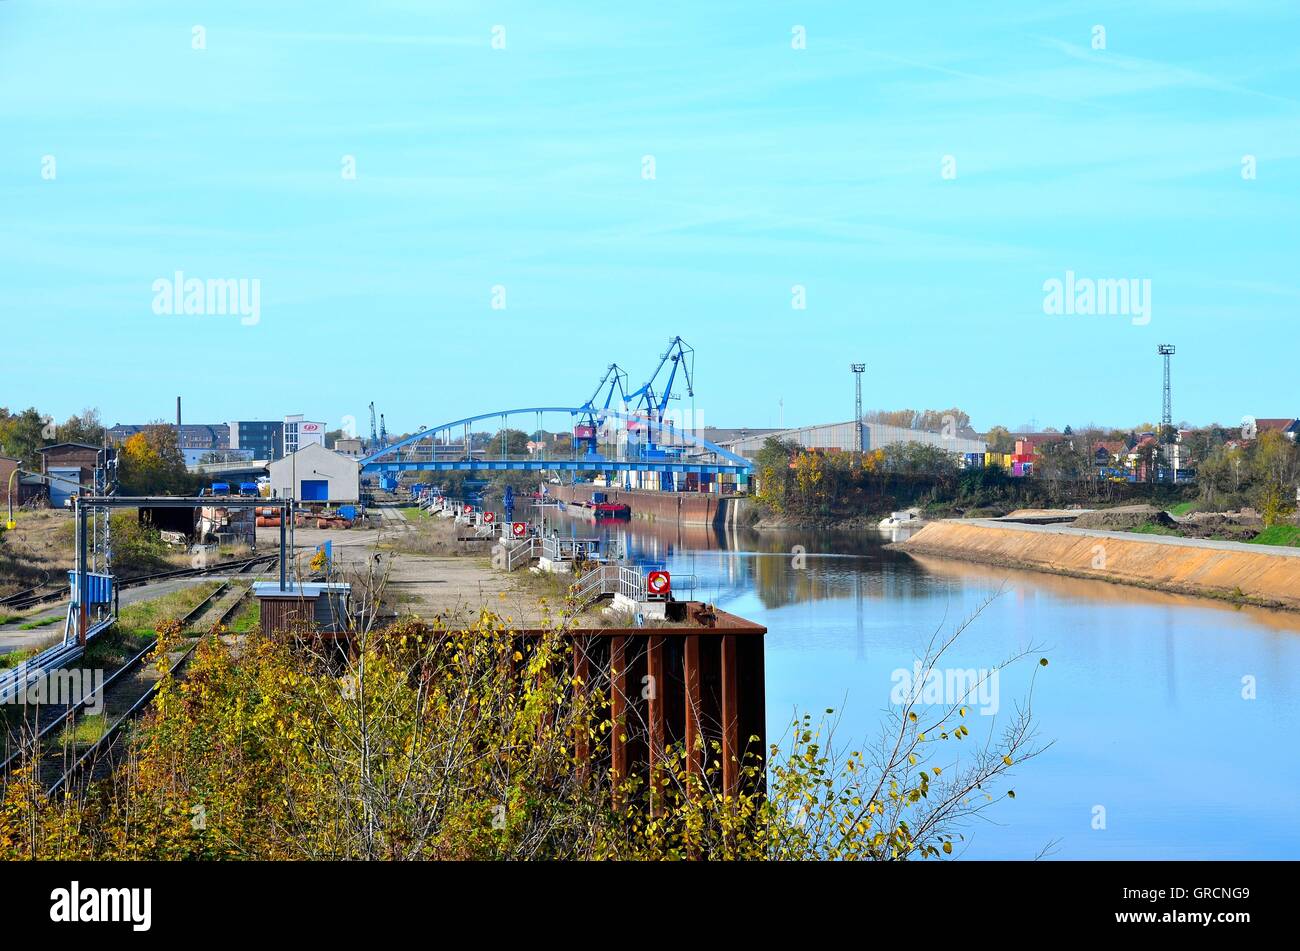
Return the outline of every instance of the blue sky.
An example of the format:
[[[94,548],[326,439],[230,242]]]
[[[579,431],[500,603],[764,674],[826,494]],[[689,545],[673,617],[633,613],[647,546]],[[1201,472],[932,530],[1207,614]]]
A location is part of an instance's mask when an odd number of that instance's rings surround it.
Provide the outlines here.
[[[697,409],[708,425],[762,425],[795,425],[850,416],[852,359],[868,362],[864,401],[871,408],[963,406],[978,425],[1136,424],[1159,415],[1158,343],[1175,342],[1175,417],[1196,422],[1300,414],[1295,388],[1300,151],[1300,13],[1288,2],[1022,2],[883,5],[810,2],[628,5],[380,2],[357,4],[0,1],[0,404],[66,414],[96,405],[110,424],[170,416],[178,393],[192,422],[304,414],[334,424],[375,400],[394,432],[510,406],[580,403],[612,360],[644,377],[669,337],[680,333],[697,351]],[[1043,314],[1044,282],[1065,275],[1151,280],[1151,318]],[[153,281],[174,275],[260,280],[260,319],[153,313]],[[806,310],[791,308],[793,286],[806,288]],[[506,309],[491,308],[493,285],[505,287]],[[806,28],[806,49],[792,49],[793,27]],[[207,49],[192,49],[193,26],[203,26]],[[356,179],[342,176],[343,156],[355,156]],[[1092,49],[1095,25],[1105,27],[1105,49]]]

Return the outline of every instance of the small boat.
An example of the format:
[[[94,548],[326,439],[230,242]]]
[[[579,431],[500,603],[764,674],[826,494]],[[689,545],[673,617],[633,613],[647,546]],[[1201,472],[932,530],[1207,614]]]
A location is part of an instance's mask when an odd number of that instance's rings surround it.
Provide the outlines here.
[[[630,519],[631,515],[631,509],[626,503],[593,503],[592,508],[597,519]]]
[[[911,527],[918,527],[920,523],[919,509],[914,508],[906,510],[892,512],[889,516],[881,520],[878,524],[878,528],[885,530],[904,526]]]
[[[631,515],[630,505],[621,503],[599,502],[570,502],[567,507],[572,514],[579,514],[595,520],[611,520],[630,519]]]

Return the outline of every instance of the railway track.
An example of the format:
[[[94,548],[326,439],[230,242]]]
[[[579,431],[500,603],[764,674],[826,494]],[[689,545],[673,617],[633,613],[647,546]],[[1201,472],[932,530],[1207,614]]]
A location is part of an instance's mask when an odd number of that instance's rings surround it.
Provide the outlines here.
[[[238,610],[248,599],[252,592],[252,586],[250,585],[235,599],[224,609],[222,613],[213,624],[213,628],[222,627],[226,627],[233,618]]]
[[[143,585],[156,581],[187,577],[197,577],[222,572],[241,574],[250,572],[254,566],[278,560],[278,554],[270,554],[247,559],[237,559],[197,568],[176,569],[144,575],[118,581],[116,586],[121,589]],[[64,585],[47,584],[1,599],[0,604],[13,610],[26,610],[41,604],[66,600],[68,588]],[[41,588],[51,589],[42,593]]]
[[[4,597],[0,598],[0,606],[9,607],[14,603],[22,601],[35,595],[50,587],[49,577],[49,573],[45,571],[43,581],[32,587]]]
[[[36,761],[37,779],[49,796],[69,789],[69,783],[77,777],[93,774],[96,766],[109,763],[111,752],[125,725],[151,702],[156,692],[160,676],[149,660],[159,644],[155,637],[148,645],[129,658],[90,695],[56,713],[53,719],[42,725],[0,764],[0,775],[6,774],[21,762]],[[167,670],[174,675],[190,658],[205,634],[227,623],[245,602],[252,589],[251,584],[239,591],[209,624],[199,624],[232,589],[232,580],[228,578],[179,620],[183,630],[195,629],[189,640],[168,653]],[[101,733],[92,741],[77,741],[74,733],[94,706],[106,723]],[[267,559],[254,559],[259,564]]]

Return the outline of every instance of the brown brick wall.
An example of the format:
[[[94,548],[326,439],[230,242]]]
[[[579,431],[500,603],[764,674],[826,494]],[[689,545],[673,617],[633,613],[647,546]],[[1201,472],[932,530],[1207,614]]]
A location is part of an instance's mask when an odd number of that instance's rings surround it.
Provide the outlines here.
[[[589,502],[593,492],[604,492],[608,502],[628,504],[634,517],[668,520],[690,525],[712,525],[718,520],[720,504],[725,504],[725,497],[707,493],[687,493],[593,487],[589,485],[548,486],[551,495],[569,502]]]
[[[93,448],[72,446],[52,448],[42,454],[43,464],[43,472],[47,472],[51,468],[79,466],[86,470],[93,472],[97,462],[98,451]]]

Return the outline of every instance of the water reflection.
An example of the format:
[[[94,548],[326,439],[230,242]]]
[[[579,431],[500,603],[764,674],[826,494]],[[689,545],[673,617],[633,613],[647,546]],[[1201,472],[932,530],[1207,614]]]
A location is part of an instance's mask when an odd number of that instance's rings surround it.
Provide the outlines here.
[[[637,561],[664,563],[677,578],[694,577],[697,595],[767,626],[768,731],[773,739],[783,735],[792,710],[842,709],[845,739],[875,736],[895,669],[908,667],[930,637],[982,609],[952,661],[965,666],[987,666],[1023,649],[1044,650],[1052,661],[1036,689],[1034,708],[1051,749],[1017,776],[1015,806],[1000,807],[993,825],[972,829],[968,856],[1030,858],[1051,841],[1062,858],[1298,858],[1300,853],[1300,760],[1291,753],[1291,739],[1300,723],[1300,616],[1092,581],[904,554],[878,532],[734,532],[643,521],[599,526],[548,513],[548,522],[563,534],[596,535]],[[1003,677],[1004,709],[1010,709],[1027,687],[1027,675]],[[1109,826],[1093,829],[1093,809],[1104,805]]]

